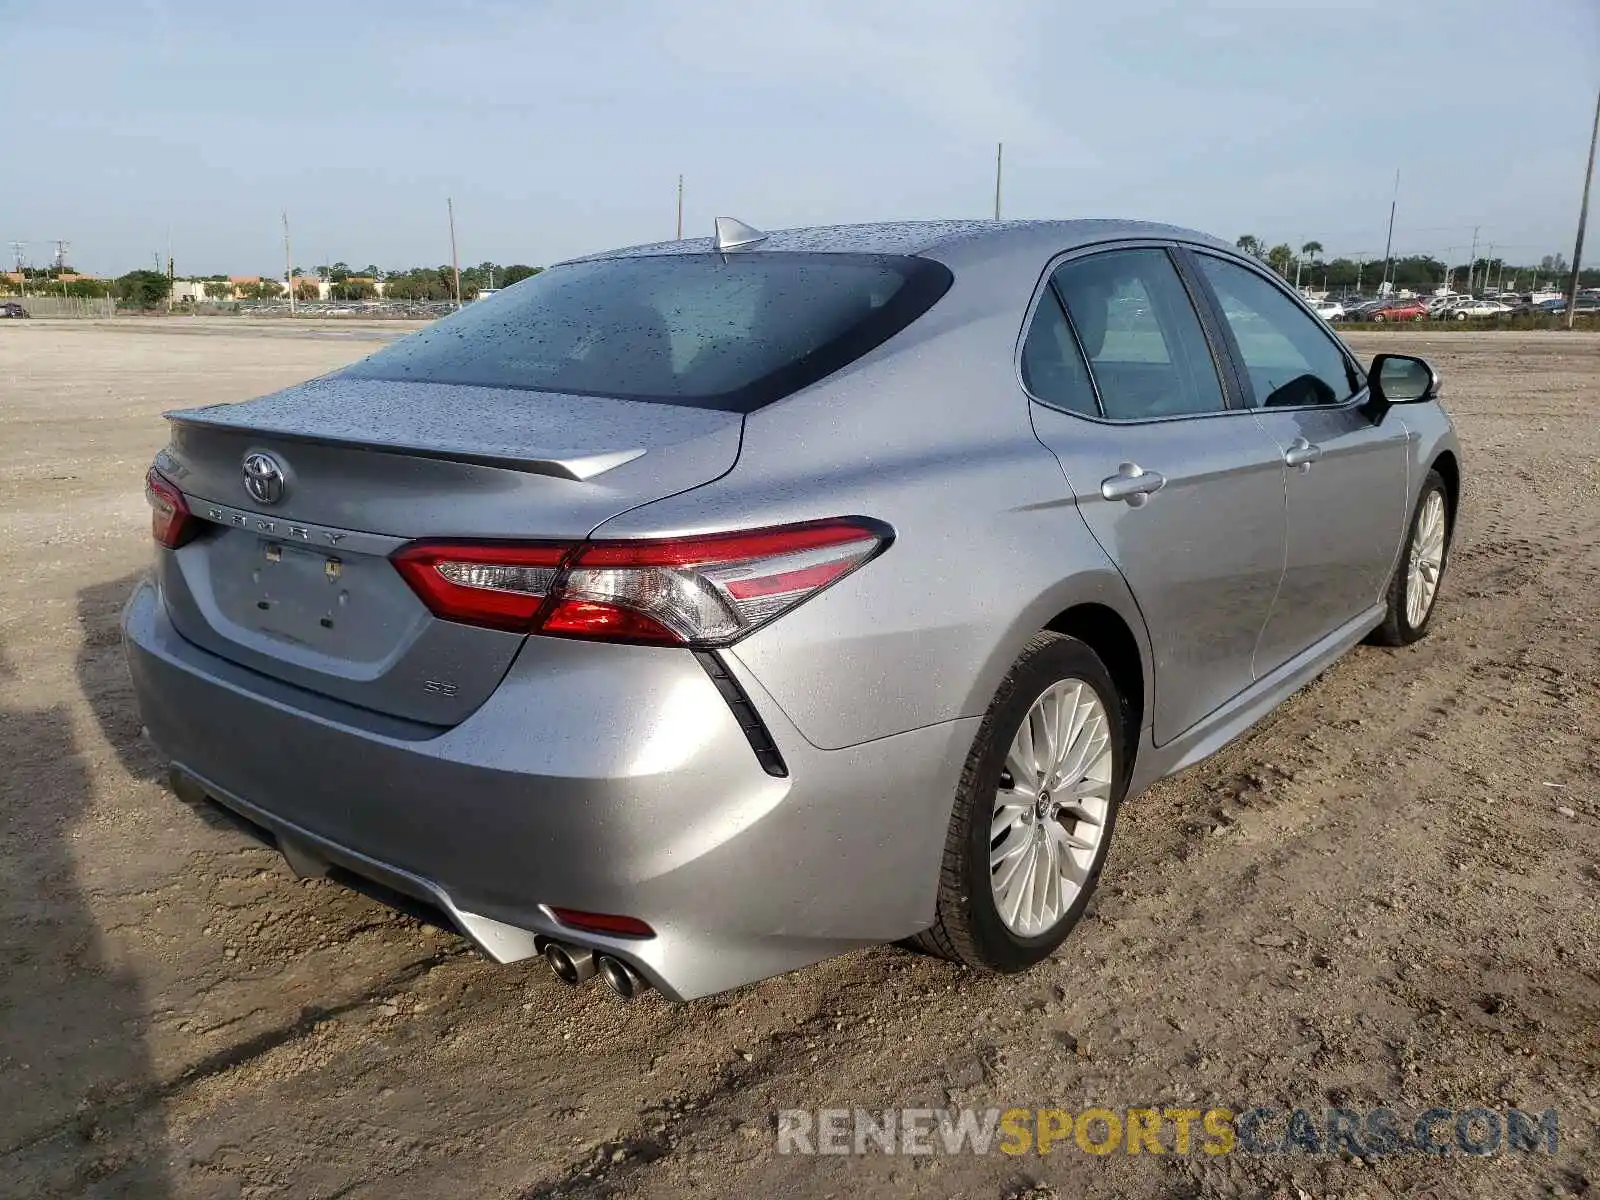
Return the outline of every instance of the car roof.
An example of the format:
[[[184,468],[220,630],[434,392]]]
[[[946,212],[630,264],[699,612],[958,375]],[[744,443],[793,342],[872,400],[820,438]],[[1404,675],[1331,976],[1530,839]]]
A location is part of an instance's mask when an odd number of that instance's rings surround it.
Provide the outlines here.
[[[1033,220],[960,219],[892,222],[788,228],[768,232],[761,242],[732,253],[791,252],[920,255],[942,258],[955,251],[978,256],[1048,248],[1051,254],[1102,241],[1146,238],[1192,242],[1238,253],[1233,245],[1203,233],[1165,224],[1113,219]],[[569,259],[568,263],[627,257],[712,253],[714,248],[710,237],[637,245]]]

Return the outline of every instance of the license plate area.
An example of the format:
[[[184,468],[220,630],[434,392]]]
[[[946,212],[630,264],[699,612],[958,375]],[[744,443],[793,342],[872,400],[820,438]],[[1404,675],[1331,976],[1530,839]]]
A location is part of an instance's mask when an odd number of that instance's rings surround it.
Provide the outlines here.
[[[305,645],[326,648],[328,644],[345,636],[344,624],[359,622],[361,573],[345,556],[313,550],[258,537],[256,546],[259,562],[251,577],[257,585],[254,607],[259,614],[255,627],[264,633]]]
[[[242,530],[229,530],[212,544],[209,566],[214,596],[223,617],[249,634],[346,662],[378,663],[393,654],[415,615],[408,589],[386,559],[366,554],[293,544]]]

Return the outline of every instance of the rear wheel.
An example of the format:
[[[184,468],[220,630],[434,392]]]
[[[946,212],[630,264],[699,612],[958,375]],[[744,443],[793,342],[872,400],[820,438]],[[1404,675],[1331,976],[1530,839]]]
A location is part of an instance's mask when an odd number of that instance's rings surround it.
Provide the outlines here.
[[[946,841],[934,925],[913,940],[921,948],[978,970],[1020,972],[1048,956],[1066,937],[1086,907],[1100,875],[1125,786],[1125,707],[1101,659],[1083,642],[1060,634],[1042,633],[1032,639],[1005,678],[981,726],[963,772]]]
[[[1414,643],[1426,634],[1446,564],[1450,538],[1450,517],[1447,493],[1441,476],[1435,471],[1428,471],[1413,516],[1407,541],[1386,596],[1387,608],[1384,621],[1374,633],[1373,640],[1385,645],[1398,646]]]
[[[1381,313],[1373,314],[1372,320],[1376,323],[1382,323],[1386,321],[1385,315]]]

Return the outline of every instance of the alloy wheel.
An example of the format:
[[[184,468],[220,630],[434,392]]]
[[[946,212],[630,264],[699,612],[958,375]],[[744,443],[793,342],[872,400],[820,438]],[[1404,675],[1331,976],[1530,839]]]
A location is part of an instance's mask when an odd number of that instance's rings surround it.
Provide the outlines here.
[[[1406,591],[1406,620],[1413,630],[1419,628],[1427,617],[1435,597],[1443,567],[1446,528],[1444,499],[1439,491],[1429,493],[1419,513],[1410,551]]]
[[[1069,677],[1052,684],[1031,705],[1009,747],[995,797],[990,828],[990,869],[993,898],[1002,922],[1018,937],[1043,935],[1063,917],[1087,884],[1103,848],[1112,787],[1113,756],[1107,712],[1096,691],[1085,681]]]

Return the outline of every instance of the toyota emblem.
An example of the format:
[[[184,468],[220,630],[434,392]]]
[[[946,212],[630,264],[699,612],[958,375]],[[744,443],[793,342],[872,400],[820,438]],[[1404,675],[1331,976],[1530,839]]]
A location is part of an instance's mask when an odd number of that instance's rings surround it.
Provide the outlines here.
[[[251,499],[262,505],[276,504],[282,499],[285,491],[285,476],[282,466],[272,455],[260,452],[251,452],[244,457],[242,466],[244,487]]]

